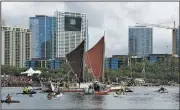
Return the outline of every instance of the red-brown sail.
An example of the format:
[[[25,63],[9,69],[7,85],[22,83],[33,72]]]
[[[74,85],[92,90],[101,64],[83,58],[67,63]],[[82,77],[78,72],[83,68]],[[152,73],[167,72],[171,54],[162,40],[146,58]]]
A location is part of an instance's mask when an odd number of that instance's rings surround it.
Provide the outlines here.
[[[96,80],[103,82],[101,81],[103,81],[104,71],[104,63],[103,65],[104,59],[104,49],[105,45],[104,41],[104,37],[102,37],[97,44],[85,53],[85,62],[87,69],[88,67],[89,72],[90,72],[95,76]]]
[[[79,82],[83,82],[83,63],[84,49],[84,45],[85,41],[83,40],[79,46],[72,51],[66,55],[66,57],[70,66],[71,66],[71,68],[76,75],[77,73],[77,76],[79,80]]]

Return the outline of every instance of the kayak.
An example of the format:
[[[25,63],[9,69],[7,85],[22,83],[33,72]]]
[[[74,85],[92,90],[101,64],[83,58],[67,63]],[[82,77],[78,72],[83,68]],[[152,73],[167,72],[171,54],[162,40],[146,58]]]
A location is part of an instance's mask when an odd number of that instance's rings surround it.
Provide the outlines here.
[[[157,90],[154,92],[164,93],[168,93],[168,91],[166,90],[162,91],[161,89],[161,91]]]
[[[130,89],[128,88],[124,90],[126,91],[124,92],[134,92]]]
[[[168,91],[159,91],[159,93],[168,93]]]
[[[18,94],[24,94],[22,95],[29,94],[27,95],[32,94],[36,94],[36,92],[34,91],[27,93],[15,93]]]
[[[20,103],[20,101],[10,100],[12,101],[2,100],[1,99],[1,103]]]

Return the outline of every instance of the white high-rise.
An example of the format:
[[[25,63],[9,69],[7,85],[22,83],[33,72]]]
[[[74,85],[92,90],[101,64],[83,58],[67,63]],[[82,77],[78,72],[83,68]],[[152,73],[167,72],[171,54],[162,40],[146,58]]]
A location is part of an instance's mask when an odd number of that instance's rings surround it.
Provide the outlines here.
[[[86,43],[86,51],[88,48],[88,21],[86,15],[86,14],[81,13],[63,12],[56,11],[55,13],[56,21],[56,57],[65,57],[66,54],[70,52],[74,49],[85,39]]]
[[[27,29],[16,27],[3,26],[2,28],[1,26],[1,32],[2,30],[1,37],[1,64],[4,65],[8,65],[18,67],[24,67],[25,65],[25,61],[31,59],[31,33],[29,29]]]

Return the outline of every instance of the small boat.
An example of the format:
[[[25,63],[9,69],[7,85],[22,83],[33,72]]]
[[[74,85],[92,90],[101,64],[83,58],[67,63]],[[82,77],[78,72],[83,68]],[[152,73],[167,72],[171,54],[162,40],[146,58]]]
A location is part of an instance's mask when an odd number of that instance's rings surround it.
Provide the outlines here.
[[[53,93],[48,94],[47,97],[48,99],[57,99],[63,96],[63,95],[61,92],[60,94],[56,94],[55,93],[53,94]],[[55,95],[54,95],[55,94]]]
[[[125,88],[125,92],[134,92],[129,88]]]
[[[20,101],[13,100],[9,101],[5,100],[1,100],[1,103],[20,103]]]
[[[32,94],[36,94],[36,92],[34,91],[32,91],[28,93],[15,93],[18,94],[24,94],[22,95],[29,94],[27,95]]]
[[[63,94],[61,93],[56,95],[55,94],[54,98],[59,98],[63,96]]]
[[[166,89],[162,87],[160,89],[155,91],[155,92],[164,93],[168,93],[167,89]]]
[[[162,91],[164,90],[157,90],[154,92],[164,93],[168,93],[168,91],[166,90]]]

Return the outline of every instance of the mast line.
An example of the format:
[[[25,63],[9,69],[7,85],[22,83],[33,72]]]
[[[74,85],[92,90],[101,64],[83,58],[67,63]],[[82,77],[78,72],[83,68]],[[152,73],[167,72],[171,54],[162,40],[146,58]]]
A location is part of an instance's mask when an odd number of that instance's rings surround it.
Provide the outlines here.
[[[103,84],[105,82],[104,73],[104,68],[105,56],[105,30],[104,32],[104,37],[103,35],[104,39],[104,43],[103,54],[103,63],[102,64],[103,68],[103,72],[102,75],[103,73],[102,80]]]

